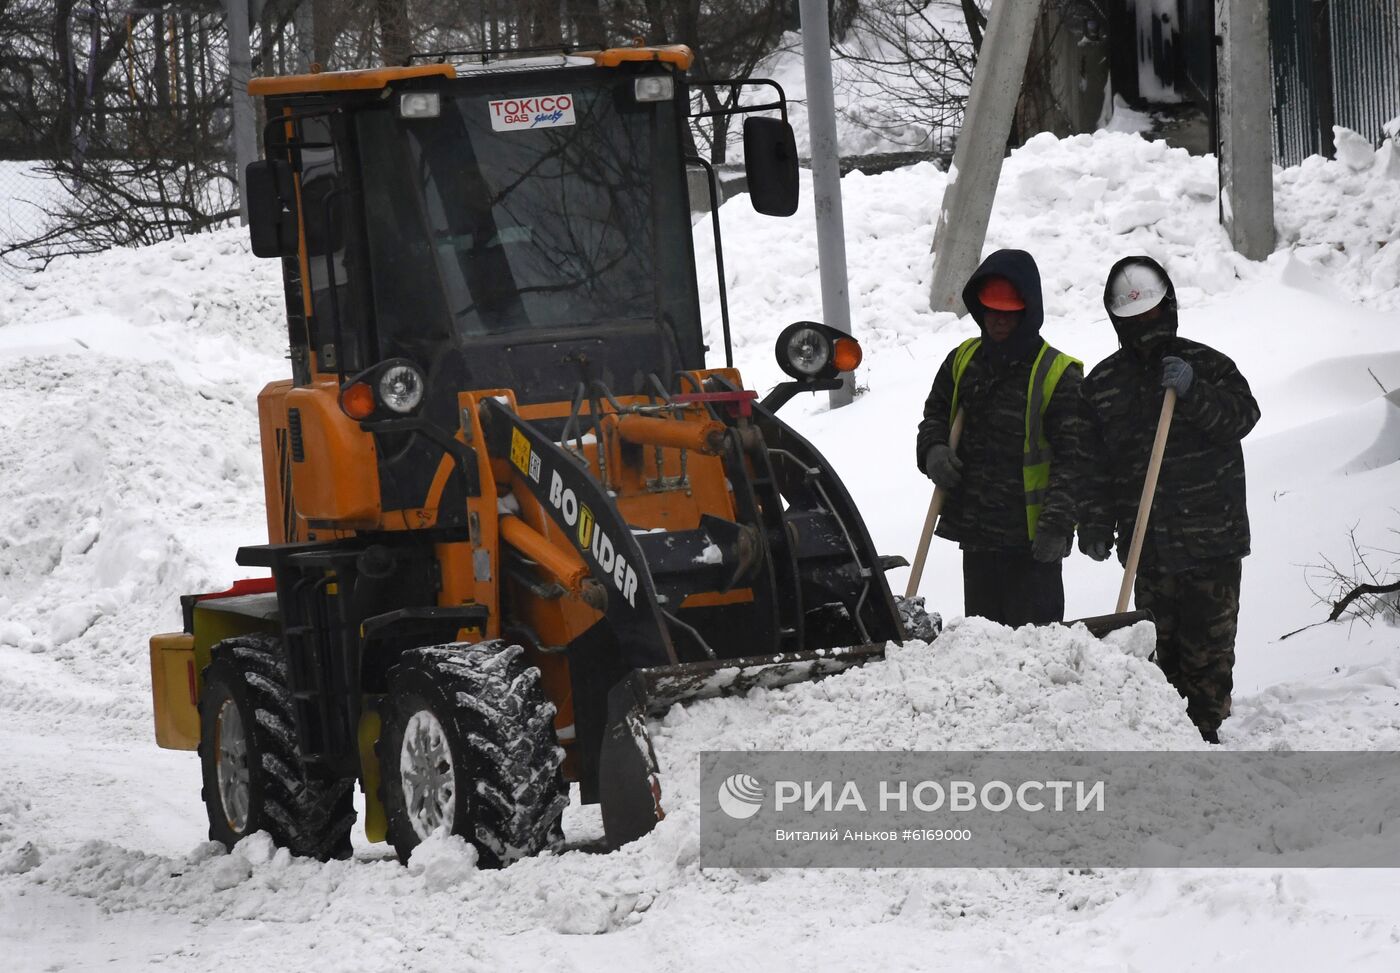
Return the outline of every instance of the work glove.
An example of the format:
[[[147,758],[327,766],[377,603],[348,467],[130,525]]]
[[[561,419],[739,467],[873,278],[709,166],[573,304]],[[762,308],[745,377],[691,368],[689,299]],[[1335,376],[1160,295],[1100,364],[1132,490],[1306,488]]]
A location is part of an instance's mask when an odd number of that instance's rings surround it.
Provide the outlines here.
[[[1174,356],[1168,356],[1163,359],[1163,364],[1161,383],[1162,388],[1174,388],[1179,399],[1186,397],[1194,381],[1194,371],[1191,365],[1182,359]]]
[[[1080,530],[1078,545],[1081,552],[1097,562],[1107,560],[1110,555],[1113,544],[1113,535],[1111,530],[1093,527]]]
[[[1037,562],[1050,563],[1063,559],[1070,553],[1072,542],[1072,535],[1054,530],[1041,528],[1037,532],[1032,544],[1032,556]]]
[[[936,444],[928,450],[925,458],[924,469],[929,478],[938,486],[948,490],[955,489],[961,481],[962,462],[947,444]]]

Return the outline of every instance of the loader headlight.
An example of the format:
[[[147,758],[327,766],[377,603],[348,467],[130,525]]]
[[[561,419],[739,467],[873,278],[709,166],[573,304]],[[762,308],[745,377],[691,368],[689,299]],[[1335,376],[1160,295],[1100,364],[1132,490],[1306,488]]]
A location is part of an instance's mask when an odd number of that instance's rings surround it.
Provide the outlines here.
[[[425,396],[426,380],[420,368],[408,359],[394,358],[377,364],[346,380],[340,391],[340,406],[347,416],[358,421],[390,419],[409,415],[419,408]]]
[[[789,325],[778,337],[775,353],[779,366],[789,375],[801,381],[829,378],[840,372],[852,370],[860,364],[862,352],[858,342],[840,330],[816,322],[804,321]]]
[[[379,401],[388,409],[398,414],[405,415],[415,410],[421,402],[424,394],[425,382],[422,374],[413,364],[402,362],[387,367],[380,377],[377,386]]]
[[[831,342],[816,328],[800,323],[791,327],[784,332],[785,340],[780,337],[778,356],[779,364],[790,374],[798,378],[816,377],[825,370],[831,356]]]

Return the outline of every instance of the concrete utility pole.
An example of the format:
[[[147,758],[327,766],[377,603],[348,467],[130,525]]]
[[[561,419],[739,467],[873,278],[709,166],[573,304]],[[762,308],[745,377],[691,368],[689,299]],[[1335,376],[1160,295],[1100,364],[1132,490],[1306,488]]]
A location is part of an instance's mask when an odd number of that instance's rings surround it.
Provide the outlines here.
[[[314,38],[315,34],[315,15],[312,0],[300,0],[294,12],[296,55],[296,69],[298,73],[310,73],[312,64],[316,62]]]
[[[934,259],[930,303],[931,310],[967,313],[961,297],[962,289],[979,262],[1040,5],[1039,0],[998,0],[992,5],[987,30],[982,44],[932,244]]]
[[[233,144],[241,223],[247,225],[248,219],[245,186],[245,167],[257,158],[257,146],[255,108],[246,88],[251,77],[251,59],[249,47],[250,21],[250,0],[225,0],[229,41],[229,62],[233,123]]]
[[[836,133],[827,2],[823,0],[799,0],[803,44],[819,262],[824,323],[850,334],[851,327],[840,181],[839,150]],[[854,395],[854,379],[852,373],[845,373],[842,387],[829,392],[830,407],[837,408],[851,403]]]
[[[1237,252],[1253,260],[1263,260],[1273,252],[1276,243],[1272,175],[1272,101],[1268,9],[1268,0],[1218,0],[1216,7],[1219,138],[1218,155],[1220,194],[1220,220]]]

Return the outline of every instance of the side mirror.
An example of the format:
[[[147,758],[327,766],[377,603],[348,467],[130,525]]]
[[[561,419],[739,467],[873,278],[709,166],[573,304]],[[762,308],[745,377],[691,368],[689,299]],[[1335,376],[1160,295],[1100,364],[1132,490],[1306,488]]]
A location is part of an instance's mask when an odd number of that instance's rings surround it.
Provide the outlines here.
[[[246,196],[249,230],[253,254],[258,257],[280,257],[296,255],[299,250],[292,169],[290,162],[270,159],[252,162],[246,167],[244,189]]]
[[[746,176],[751,202],[756,211],[765,215],[787,217],[796,211],[798,200],[798,161],[793,130],[787,122],[770,117],[752,116],[745,119],[743,130]]]

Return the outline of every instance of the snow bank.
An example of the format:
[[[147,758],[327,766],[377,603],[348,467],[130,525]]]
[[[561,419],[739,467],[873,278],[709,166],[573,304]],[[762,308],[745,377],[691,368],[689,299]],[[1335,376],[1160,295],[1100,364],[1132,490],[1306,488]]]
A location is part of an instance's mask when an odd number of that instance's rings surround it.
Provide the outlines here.
[[[260,541],[262,493],[255,396],[263,383],[285,372],[285,333],[274,267],[254,259],[234,232],[199,240],[59,261],[45,273],[27,277],[0,296],[0,401],[5,433],[0,438],[0,540],[0,646],[62,662],[61,671],[89,687],[77,694],[40,660],[22,659],[0,683],[0,698],[19,709],[40,711],[60,704],[118,708],[133,719],[148,711],[146,649],[137,633],[169,630],[177,625],[179,593],[224,586],[232,572],[232,548]]]
[[[1106,271],[1119,256],[1140,252],[1156,258],[1173,277],[1182,307],[1196,311],[1230,295],[1242,284],[1275,278],[1277,267],[1249,262],[1234,252],[1218,222],[1216,161],[1131,134],[1104,131],[1060,140],[1043,133],[1012,153],[1005,163],[983,253],[1007,246],[1031,251],[1041,268],[1048,335],[1058,326],[1103,321],[1102,293]],[[912,354],[918,338],[939,332],[973,334],[970,321],[928,311],[932,235],[947,176],[929,163],[875,176],[851,175],[842,180],[852,322],[870,360],[894,346]],[[1316,157],[1275,175],[1278,245],[1347,301],[1383,311],[1400,310],[1400,173],[1389,173],[1395,146],[1389,142],[1366,169]],[[785,220],[760,216],[741,195],[722,207],[729,302],[736,353],[752,382],[771,384],[782,379],[770,351],[780,329],[793,320],[822,318],[810,184],[804,183],[797,215]],[[713,241],[708,232],[697,232],[695,241],[702,298],[712,347],[720,347],[718,293],[713,270]]]
[[[244,228],[231,228],[182,241],[176,240],[137,249],[116,249],[80,258],[66,257],[55,260],[46,271],[0,287],[0,352],[35,351],[37,340],[51,343],[47,353],[60,354],[70,340],[75,344],[68,352],[146,358],[156,355],[183,366],[193,365],[222,377],[243,377],[233,373],[237,365],[254,357],[261,368],[269,357],[280,358],[287,342],[279,263],[253,258]],[[80,343],[90,339],[99,342],[97,349]],[[127,345],[134,335],[141,346],[134,349]],[[112,317],[93,320],[102,311]],[[41,322],[47,326],[39,331],[31,330]]]

